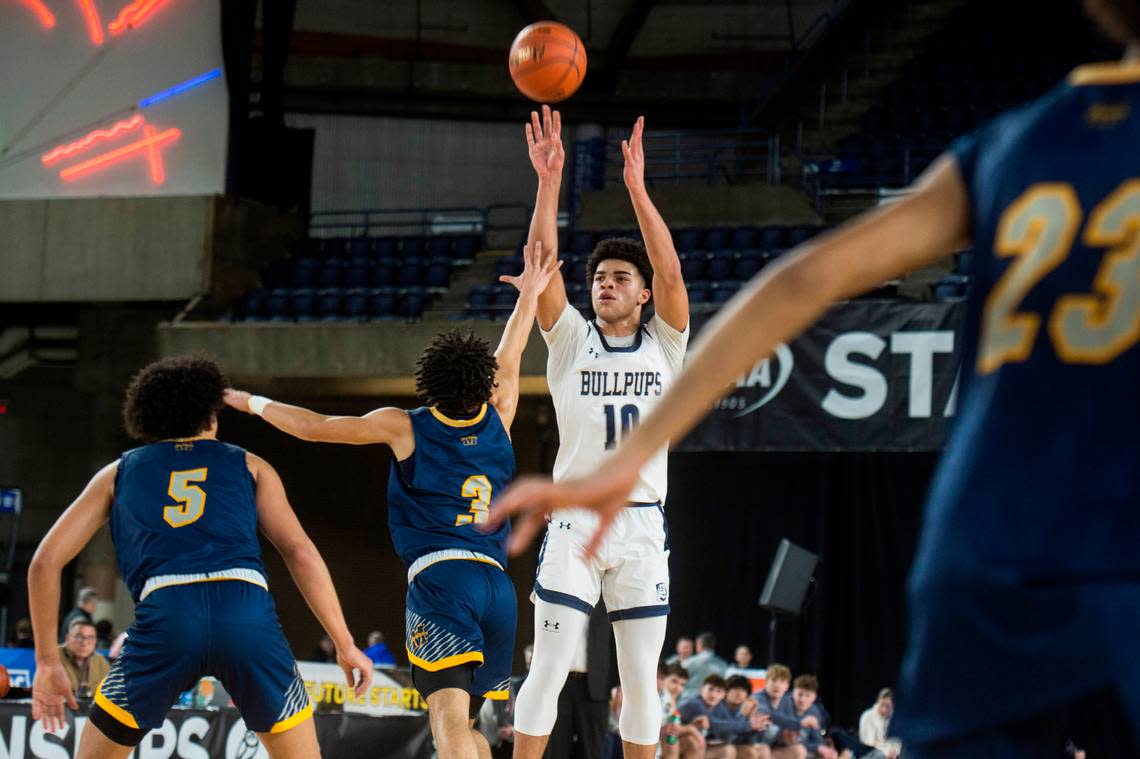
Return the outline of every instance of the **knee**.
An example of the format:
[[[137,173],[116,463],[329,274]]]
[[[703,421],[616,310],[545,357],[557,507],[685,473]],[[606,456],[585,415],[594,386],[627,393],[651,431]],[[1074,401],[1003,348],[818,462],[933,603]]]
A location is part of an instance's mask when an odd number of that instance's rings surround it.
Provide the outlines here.
[[[771,759],[772,756],[770,747],[766,744],[760,743],[762,744],[755,744],[751,747],[753,752],[754,759]]]
[[[796,759],[807,759],[807,750],[805,746],[801,743],[793,744],[793,754]]]

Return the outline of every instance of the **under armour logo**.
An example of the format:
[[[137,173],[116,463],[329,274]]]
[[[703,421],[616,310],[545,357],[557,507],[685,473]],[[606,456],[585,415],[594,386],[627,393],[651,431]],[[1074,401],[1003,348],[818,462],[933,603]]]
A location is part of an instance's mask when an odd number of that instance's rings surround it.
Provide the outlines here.
[[[543,626],[544,630],[548,630],[556,632],[559,630],[560,622],[556,621],[544,620]]]
[[[558,524],[558,528],[567,530],[571,529],[571,525],[569,522],[565,522],[559,521]]]

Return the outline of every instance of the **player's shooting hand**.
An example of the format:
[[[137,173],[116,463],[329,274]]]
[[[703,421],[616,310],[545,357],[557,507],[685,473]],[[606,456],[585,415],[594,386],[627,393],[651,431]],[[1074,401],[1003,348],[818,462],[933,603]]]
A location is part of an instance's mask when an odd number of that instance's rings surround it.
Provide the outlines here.
[[[645,185],[644,173],[645,169],[645,160],[642,136],[644,129],[644,117],[639,115],[628,140],[623,140],[621,144],[624,161],[623,180],[628,190],[644,189]]]
[[[545,290],[553,275],[561,266],[561,261],[555,256],[544,256],[542,242],[536,240],[533,245],[529,245],[524,248],[524,270],[520,275],[516,276],[503,275],[499,277],[500,282],[511,284],[519,291],[520,295],[532,295],[537,296]]]
[[[226,388],[223,393],[223,400],[227,405],[236,410],[246,413],[252,413],[248,404],[252,394],[246,391],[238,390],[231,388]]]
[[[373,662],[361,651],[355,645],[342,651],[338,649],[337,654],[337,662],[344,673],[348,687],[354,691],[358,699],[363,697],[370,686],[373,678]]]
[[[542,105],[541,123],[537,112],[531,111],[531,122],[525,126],[526,135],[531,162],[540,180],[552,177],[561,177],[565,158],[561,135],[561,121],[560,112],[551,110],[550,106]]]
[[[56,663],[37,666],[32,692],[32,715],[34,720],[42,720],[44,729],[48,732],[55,732],[66,727],[67,718],[65,704],[73,710],[77,710],[77,703],[66,672],[62,664]]]

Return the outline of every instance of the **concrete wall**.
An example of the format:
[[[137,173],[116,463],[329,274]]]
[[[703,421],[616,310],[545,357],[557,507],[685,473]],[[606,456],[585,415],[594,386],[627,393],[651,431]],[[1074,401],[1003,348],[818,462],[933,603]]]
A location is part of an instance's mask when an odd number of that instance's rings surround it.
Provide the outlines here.
[[[139,301],[184,300],[209,289],[209,256],[216,200],[214,195],[152,198],[101,198],[0,201],[0,302],[65,301]]]

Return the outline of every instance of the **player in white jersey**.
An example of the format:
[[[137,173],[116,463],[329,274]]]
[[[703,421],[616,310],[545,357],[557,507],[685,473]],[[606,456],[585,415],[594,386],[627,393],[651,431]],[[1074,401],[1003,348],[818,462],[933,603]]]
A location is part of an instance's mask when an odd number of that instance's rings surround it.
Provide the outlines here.
[[[549,350],[547,376],[557,415],[561,443],[553,472],[556,480],[581,476],[610,454],[641,417],[651,411],[681,369],[689,332],[688,299],[670,232],[648,196],[644,182],[643,119],[639,118],[628,141],[623,141],[624,177],[645,243],[620,238],[601,241],[586,264],[595,319],[587,322],[568,302],[561,274],[556,274],[538,301],[538,321]],[[619,724],[626,759],[647,759],[654,756],[660,728],[660,705],[656,687],[657,662],[663,644],[669,605],[668,545],[663,508],[667,482],[667,448],[663,446],[641,470],[638,485],[597,554],[586,560],[584,550],[598,523],[589,511],[561,511],[548,527],[532,598],[535,605],[535,643],[531,670],[520,692],[515,714],[515,759],[540,759],[555,721],[558,698],[593,605],[603,599],[613,627],[624,702]],[[560,115],[544,105],[541,123],[536,113],[526,128],[531,160],[540,180],[528,242],[540,241],[547,255],[557,255],[557,209],[563,161]],[[642,310],[652,300],[656,313],[642,324]]]

